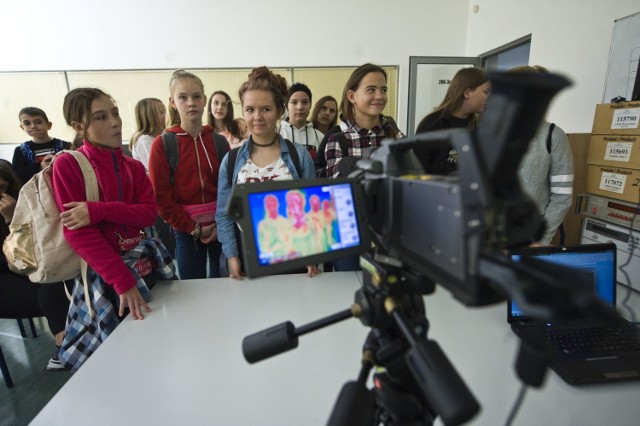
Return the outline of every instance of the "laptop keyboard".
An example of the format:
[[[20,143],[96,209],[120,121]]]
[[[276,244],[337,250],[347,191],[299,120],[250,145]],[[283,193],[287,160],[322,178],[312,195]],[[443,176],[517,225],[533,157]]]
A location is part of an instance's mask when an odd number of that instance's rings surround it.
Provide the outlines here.
[[[620,352],[640,351],[640,332],[638,328],[632,324],[628,326],[602,327],[567,328],[549,329],[545,330],[545,334],[557,353],[570,354],[577,354],[611,352],[613,351]]]

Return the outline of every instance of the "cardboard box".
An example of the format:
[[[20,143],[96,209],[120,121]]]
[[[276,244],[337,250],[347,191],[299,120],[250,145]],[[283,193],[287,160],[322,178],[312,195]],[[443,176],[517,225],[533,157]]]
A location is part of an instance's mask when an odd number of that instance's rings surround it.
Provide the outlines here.
[[[611,166],[637,170],[640,169],[640,135],[595,135],[591,137],[587,162],[590,164],[594,164]]]
[[[586,192],[594,194],[635,203],[640,203],[640,170],[627,169],[623,168],[589,164],[587,174]]]
[[[592,134],[613,134],[636,135],[640,135],[640,101],[629,102],[602,104],[597,105],[592,130]]]

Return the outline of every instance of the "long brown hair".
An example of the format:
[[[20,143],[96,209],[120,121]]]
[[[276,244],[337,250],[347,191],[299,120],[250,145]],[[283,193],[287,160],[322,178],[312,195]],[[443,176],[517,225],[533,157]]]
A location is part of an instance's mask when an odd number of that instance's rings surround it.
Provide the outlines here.
[[[21,186],[21,182],[19,178],[13,169],[12,164],[8,161],[0,158],[0,179],[5,180],[8,185],[6,193],[15,199],[18,199],[19,191]]]
[[[319,127],[318,116],[322,107],[327,101],[331,101],[335,103],[337,108],[339,102],[332,96],[328,95],[319,99],[314,106],[311,117],[311,121],[313,125],[313,127],[317,129]],[[327,130],[333,128],[337,123],[338,113],[336,110],[336,114],[332,121],[329,124]]]
[[[207,103],[207,122],[215,132],[221,129],[217,129],[215,125],[215,119],[211,111],[211,107],[214,96],[221,95],[225,97],[227,106],[227,114],[222,121],[223,121],[227,131],[231,133],[235,138],[242,140],[243,136],[242,132],[237,122],[234,117],[234,110],[233,103],[229,95],[224,91],[218,90],[211,95]]]
[[[349,101],[348,96],[349,91],[356,91],[367,74],[372,73],[379,73],[383,75],[386,82],[388,78],[386,71],[381,67],[370,63],[366,63],[355,69],[352,73],[344,87],[342,97],[340,104],[341,119],[347,119],[350,125],[355,123],[355,106]],[[383,126],[386,137],[393,138],[397,138],[398,132],[396,126]],[[381,115],[380,119],[382,125],[383,116]]]
[[[478,68],[468,67],[459,70],[454,76],[451,81],[444,98],[440,105],[434,109],[432,113],[428,115],[437,114],[441,116],[450,115],[460,108],[465,98],[465,92],[468,90],[473,90],[489,81],[488,77],[484,71]],[[478,118],[478,114],[474,114],[469,126],[473,128],[477,125]]]

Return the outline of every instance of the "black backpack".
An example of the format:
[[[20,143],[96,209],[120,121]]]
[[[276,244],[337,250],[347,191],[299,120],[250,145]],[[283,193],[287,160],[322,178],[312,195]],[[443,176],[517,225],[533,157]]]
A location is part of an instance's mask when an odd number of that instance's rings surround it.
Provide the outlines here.
[[[346,139],[342,130],[339,126],[335,126],[338,127],[338,131],[336,132],[329,131],[328,134],[323,139],[318,149],[318,153],[314,161],[316,169],[316,173],[317,177],[328,177],[326,171],[326,147],[329,137],[335,134],[344,158],[348,155],[348,145]]]
[[[237,157],[238,152],[240,147],[229,150],[227,167],[228,175],[227,173],[228,183],[230,187],[233,185],[233,174]],[[302,170],[299,156],[295,147],[294,143],[285,138],[288,147],[291,159],[297,172],[298,176],[302,177]]]
[[[174,173],[178,163],[178,146],[176,134],[171,132],[164,132],[161,136],[165,152],[168,160],[170,171],[170,182],[172,186],[174,183]],[[219,134],[212,132],[215,152],[219,163],[220,163],[229,150],[229,145],[226,138]]]
[[[327,133],[323,139],[318,149],[318,154],[315,160],[316,171],[317,177],[327,177],[326,166],[326,147],[328,140],[331,135],[335,134],[342,153],[343,158],[348,157],[348,146],[346,138],[342,129],[338,124],[331,129]],[[391,128],[401,137],[405,137],[391,116],[380,115],[381,127],[385,130]],[[339,176],[347,176],[351,171],[355,170],[355,160],[351,160],[342,165]]]

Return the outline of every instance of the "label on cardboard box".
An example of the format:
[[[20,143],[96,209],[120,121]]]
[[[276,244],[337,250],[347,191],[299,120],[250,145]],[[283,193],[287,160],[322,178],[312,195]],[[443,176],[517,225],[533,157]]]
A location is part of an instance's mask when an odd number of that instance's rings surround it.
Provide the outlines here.
[[[634,129],[638,128],[640,121],[640,108],[635,108],[631,109],[621,109],[613,111],[613,116],[611,124],[611,129]]]
[[[613,161],[629,162],[632,153],[633,143],[625,142],[608,142],[606,148],[604,160]]]
[[[599,189],[606,191],[613,192],[620,194],[624,192],[625,185],[627,176],[623,174],[614,173],[608,172],[603,172],[601,178],[600,182]]]

